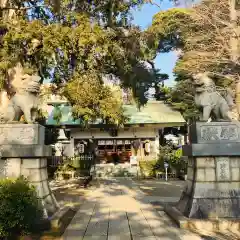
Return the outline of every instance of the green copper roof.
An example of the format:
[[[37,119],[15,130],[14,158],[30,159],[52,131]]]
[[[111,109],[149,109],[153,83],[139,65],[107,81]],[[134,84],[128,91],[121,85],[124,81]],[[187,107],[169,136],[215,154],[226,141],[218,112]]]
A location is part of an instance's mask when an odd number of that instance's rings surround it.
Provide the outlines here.
[[[54,108],[50,113],[46,121],[46,125],[77,125],[81,124],[80,120],[78,119],[74,120],[73,116],[72,115],[72,109],[70,105],[61,105],[57,107],[59,108],[57,109]],[[58,111],[58,109],[61,111],[61,116],[60,122],[57,122],[54,118],[54,114],[55,116],[56,111]]]
[[[143,107],[139,111],[135,105],[124,105],[125,116],[129,119],[126,123],[127,124],[162,124],[167,123],[184,125],[185,121],[180,113],[176,111],[174,111],[168,106],[162,102],[158,101],[150,101]],[[48,118],[45,125],[77,125],[81,124],[80,120],[74,120],[71,113],[71,106],[65,106],[63,105],[59,107],[62,113],[62,117],[59,124],[54,119],[54,108]]]
[[[185,121],[181,114],[178,112],[173,110],[168,106],[162,102],[160,101],[149,101],[145,106],[140,109],[140,111],[139,112],[135,105],[125,105],[124,107],[125,111],[125,115],[128,116],[129,120],[127,124],[150,124],[171,123],[185,123]]]

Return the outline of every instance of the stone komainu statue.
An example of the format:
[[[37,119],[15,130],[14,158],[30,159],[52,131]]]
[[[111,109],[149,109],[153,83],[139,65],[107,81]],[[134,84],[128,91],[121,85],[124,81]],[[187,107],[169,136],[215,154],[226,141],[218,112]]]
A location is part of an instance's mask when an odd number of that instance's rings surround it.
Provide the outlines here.
[[[223,120],[227,121],[231,121],[232,120],[229,114],[234,105],[230,90],[226,90],[224,95],[221,94],[217,91],[216,86],[213,80],[209,77],[207,73],[199,73],[193,76],[194,80],[195,92],[195,102],[198,107],[201,108],[202,112],[201,120],[206,121],[207,121],[211,118],[212,120],[219,121]]]
[[[5,108],[0,109],[0,122],[3,123],[18,122],[21,118],[23,114],[25,119],[28,123],[34,123],[36,119],[38,110],[38,95],[40,91],[40,76],[31,76],[26,74],[24,75],[19,71],[17,75],[15,72],[15,76],[11,83],[15,93],[10,99],[8,103]]]

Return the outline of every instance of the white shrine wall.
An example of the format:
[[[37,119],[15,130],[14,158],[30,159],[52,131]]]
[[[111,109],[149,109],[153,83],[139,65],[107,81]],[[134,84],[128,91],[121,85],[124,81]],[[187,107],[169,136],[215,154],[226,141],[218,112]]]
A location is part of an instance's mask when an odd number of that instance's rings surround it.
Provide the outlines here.
[[[158,128],[148,127],[140,127],[136,128],[126,128],[118,130],[118,134],[116,137],[112,137],[109,132],[104,131],[100,131],[100,129],[93,129],[82,131],[80,129],[74,128],[71,129],[71,141],[69,145],[66,150],[66,154],[69,156],[73,156],[74,154],[74,140],[77,139],[129,139],[153,139],[155,140],[151,143],[154,145],[154,148],[157,156],[158,152],[159,146],[159,130]]]

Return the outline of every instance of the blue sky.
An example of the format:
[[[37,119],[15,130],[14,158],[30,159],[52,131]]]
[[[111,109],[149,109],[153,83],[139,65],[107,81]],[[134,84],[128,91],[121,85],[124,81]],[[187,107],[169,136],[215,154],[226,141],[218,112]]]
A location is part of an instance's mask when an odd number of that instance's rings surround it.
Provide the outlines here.
[[[140,26],[142,29],[146,29],[150,24],[151,26],[152,19],[155,14],[162,10],[166,10],[173,7],[173,4],[168,0],[163,0],[161,4],[161,9],[158,7],[154,5],[149,4],[145,4],[141,9],[142,10],[136,10],[132,13],[134,18],[133,23]],[[172,72],[176,62],[177,58],[176,54],[172,52],[169,53],[161,54],[159,54],[155,60],[155,67],[161,69],[162,74],[163,73],[167,73],[169,76],[169,80],[165,81],[166,86],[172,86],[174,83],[174,77]],[[161,1],[157,1],[155,2],[159,2]]]

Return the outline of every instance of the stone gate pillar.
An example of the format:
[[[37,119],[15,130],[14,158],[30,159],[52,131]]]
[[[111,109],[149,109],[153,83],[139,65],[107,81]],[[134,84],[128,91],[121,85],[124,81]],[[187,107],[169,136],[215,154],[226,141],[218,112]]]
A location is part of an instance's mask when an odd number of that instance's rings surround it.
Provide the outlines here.
[[[237,122],[198,122],[191,125],[189,134],[190,138],[190,145],[183,146],[183,154],[188,157],[188,168],[186,185],[178,204],[174,207],[166,207],[166,212],[182,227],[187,227],[191,226],[197,228],[202,226],[204,228],[230,228],[232,227],[239,228],[240,218],[240,124]]]
[[[38,124],[20,124],[0,124],[0,151],[1,155],[0,164],[0,178],[16,178],[22,176],[28,179],[36,188],[38,196],[44,208],[45,214],[45,218],[57,211],[59,207],[53,194],[50,189],[48,181],[47,164],[47,157],[51,155],[51,147],[44,145],[45,131],[44,127]]]

